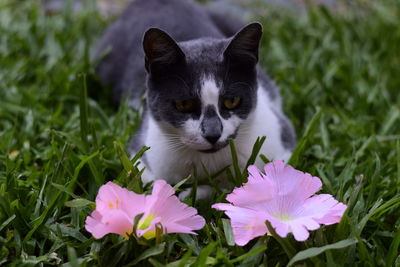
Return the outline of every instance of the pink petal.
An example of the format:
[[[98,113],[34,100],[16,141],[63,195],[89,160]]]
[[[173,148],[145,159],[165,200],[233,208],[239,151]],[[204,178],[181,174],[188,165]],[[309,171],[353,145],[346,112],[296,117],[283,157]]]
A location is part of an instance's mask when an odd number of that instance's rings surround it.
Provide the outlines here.
[[[205,225],[205,219],[201,216],[196,215],[196,216],[189,217],[185,219],[178,221],[178,225],[187,227],[189,229],[194,230],[198,230],[202,229]],[[179,232],[171,228],[167,229],[171,232]]]
[[[268,178],[262,177],[259,171],[256,166],[249,166],[248,170],[250,174],[248,181],[241,187],[234,189],[233,192],[226,197],[227,200],[235,205],[245,207],[252,207],[258,203],[261,203],[271,199],[274,195],[276,191],[274,184]]]
[[[111,210],[103,214],[98,213],[100,212],[94,211],[91,216],[86,217],[86,223],[85,227],[87,231],[92,233],[95,238],[101,238],[105,235],[110,233],[119,234],[123,236],[127,233],[131,233],[133,226],[133,221],[127,215],[127,214],[119,210]]]
[[[277,234],[282,237],[285,238],[288,234],[290,230],[289,227],[289,225],[284,223],[278,223],[280,224],[276,224],[274,229]]]
[[[250,176],[249,178],[249,182],[254,181],[258,181],[263,180],[262,174],[261,174],[259,169],[254,165],[250,165],[247,170],[248,170]]]
[[[347,208],[347,205],[344,204],[339,202],[329,210],[329,211],[323,218],[319,219],[318,218],[318,222],[322,224],[329,225],[340,222],[341,219],[344,213]]]
[[[277,234],[281,237],[285,238],[288,234],[290,231],[289,224],[285,222],[281,222],[281,221],[268,214],[266,216],[266,220],[270,222],[271,225],[274,229]]]
[[[158,218],[160,223],[165,229],[167,233],[173,233],[177,232],[186,233],[193,233],[192,230],[198,230],[204,227],[205,223],[204,218],[198,215],[196,209],[187,205],[179,200],[174,194],[175,192],[173,188],[163,180],[157,180],[154,184],[152,194],[147,199],[145,217],[147,213]]]
[[[265,217],[263,213],[248,209],[244,208],[237,207],[230,204],[220,203],[212,205],[212,208],[224,210],[226,214],[231,220],[231,224],[236,245],[242,246],[246,245],[249,241],[259,236],[263,236],[268,232],[265,223]]]
[[[137,215],[144,212],[145,195],[140,195],[123,188],[112,182],[108,182],[108,183],[100,187],[99,192],[96,198],[96,209],[101,213],[103,213],[113,209],[117,209],[122,210],[126,213],[133,218]]]
[[[269,178],[275,183],[278,188],[278,195],[286,195],[294,193],[300,196],[304,199],[309,197],[314,194],[321,189],[322,185],[321,180],[317,177],[312,177],[310,174],[299,171],[295,169],[289,165],[285,165],[282,161],[276,160],[275,162],[269,163],[265,165],[265,175]]]
[[[101,219],[101,215],[96,211],[94,211],[91,215],[86,217],[85,225],[85,229],[89,232],[97,239],[101,238],[105,235],[109,233],[109,231],[103,227],[102,226]]]
[[[290,227],[295,239],[298,241],[304,241],[308,239],[309,235],[309,233],[303,225],[299,224],[291,224]]]
[[[304,217],[306,218],[302,218],[295,221],[299,223],[300,223],[305,226],[307,230],[316,230],[320,228],[320,224],[319,223],[315,221],[315,219],[308,217]]]
[[[328,194],[321,194],[308,199],[304,204],[302,211],[299,215],[304,216],[313,217],[318,223],[323,224],[331,224],[339,222],[343,214],[347,207],[347,206],[339,202],[330,195]]]

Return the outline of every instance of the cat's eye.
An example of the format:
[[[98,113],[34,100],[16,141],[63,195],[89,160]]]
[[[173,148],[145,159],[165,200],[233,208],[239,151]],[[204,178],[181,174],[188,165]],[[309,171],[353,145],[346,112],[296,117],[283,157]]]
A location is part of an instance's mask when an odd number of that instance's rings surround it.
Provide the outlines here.
[[[192,100],[176,100],[175,102],[175,106],[178,111],[183,112],[192,112],[194,109],[194,101]]]
[[[241,98],[239,97],[231,97],[233,98],[228,98],[224,99],[223,103],[225,108],[230,110],[234,109],[239,105]]]

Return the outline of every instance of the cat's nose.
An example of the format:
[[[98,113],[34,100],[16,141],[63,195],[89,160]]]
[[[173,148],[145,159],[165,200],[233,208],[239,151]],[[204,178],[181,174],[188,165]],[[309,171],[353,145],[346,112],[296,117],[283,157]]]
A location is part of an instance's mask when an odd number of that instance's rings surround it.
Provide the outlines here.
[[[212,106],[208,106],[204,114],[204,116],[203,120],[201,124],[202,134],[203,136],[209,143],[214,144],[218,141],[221,136],[223,128],[222,123],[216,112],[214,107]]]
[[[214,134],[210,135],[204,136],[205,139],[212,144],[215,144],[218,140],[220,138],[221,134]]]
[[[222,124],[220,120],[218,119],[210,119],[208,120],[203,120],[202,126],[203,130],[203,136],[209,143],[214,144],[218,141],[221,136],[222,132]]]

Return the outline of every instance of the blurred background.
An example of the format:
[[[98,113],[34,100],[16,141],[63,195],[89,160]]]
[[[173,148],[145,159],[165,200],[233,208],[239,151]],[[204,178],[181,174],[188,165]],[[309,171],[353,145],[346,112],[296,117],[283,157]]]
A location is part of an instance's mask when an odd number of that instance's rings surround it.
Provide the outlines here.
[[[199,2],[205,3],[211,8],[221,9],[236,15],[244,19],[248,16],[250,16],[251,11],[257,13],[257,8],[253,7],[258,6],[263,2],[274,5],[278,7],[291,8],[297,10],[301,10],[305,8],[307,4],[314,4],[323,5],[337,10],[341,5],[338,0],[199,0]],[[129,0],[98,0],[97,5],[100,11],[105,15],[118,15],[124,7],[128,4]],[[48,14],[54,14],[61,11],[65,5],[67,1],[63,0],[42,0],[45,9]],[[75,11],[81,10],[83,6],[84,0],[71,0],[70,3]],[[254,9],[250,10],[252,6]]]

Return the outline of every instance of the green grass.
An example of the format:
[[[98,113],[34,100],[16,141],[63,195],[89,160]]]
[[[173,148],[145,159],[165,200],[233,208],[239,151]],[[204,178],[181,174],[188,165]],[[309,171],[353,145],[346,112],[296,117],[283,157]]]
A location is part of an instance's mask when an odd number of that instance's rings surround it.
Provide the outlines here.
[[[92,202],[100,185],[110,180],[118,180],[120,184],[142,191],[141,186],[134,182],[140,173],[127,160],[123,147],[137,126],[140,115],[130,110],[125,103],[116,111],[109,103],[107,93],[98,86],[89,61],[89,51],[108,23],[91,7],[79,14],[64,13],[50,17],[44,16],[36,1],[3,0],[0,7],[0,265],[21,266],[47,265],[82,266],[117,266],[138,264],[160,266],[173,262],[172,266],[202,266],[206,264],[221,266],[284,266],[290,261],[279,243],[270,237],[260,238],[243,247],[234,246],[229,225],[222,213],[209,208],[210,203],[224,200],[217,188],[215,197],[207,202],[188,201],[196,206],[209,223],[197,236],[174,234],[157,241],[152,240],[143,245],[111,235],[96,241],[84,229],[84,220],[93,208]],[[314,231],[307,242],[300,243],[289,239],[297,255],[290,263],[324,266],[399,266],[400,219],[400,5],[396,0],[368,1],[359,0],[340,13],[332,13],[322,8],[312,8],[305,13],[259,8],[265,28],[261,62],[281,88],[285,109],[294,123],[299,137],[299,145],[291,162],[294,167],[321,177],[324,183],[323,192],[331,194],[349,206],[341,223]],[[240,182],[242,170],[231,168],[234,183]]]

